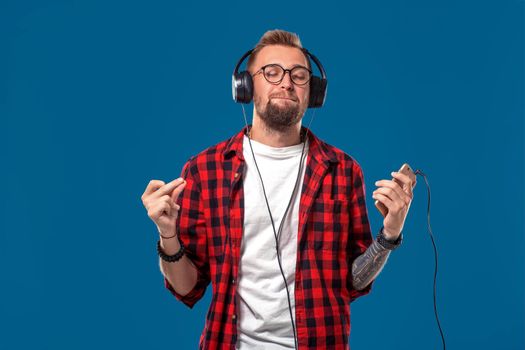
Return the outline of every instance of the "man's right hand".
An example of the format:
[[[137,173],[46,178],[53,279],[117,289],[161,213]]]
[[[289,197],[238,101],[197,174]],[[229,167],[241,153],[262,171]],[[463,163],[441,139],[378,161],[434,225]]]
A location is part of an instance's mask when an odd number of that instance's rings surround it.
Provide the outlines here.
[[[163,236],[170,237],[176,235],[176,221],[180,207],[176,202],[178,197],[186,185],[186,180],[179,178],[167,183],[167,184],[160,180],[151,180],[147,186],[141,198],[149,216],[157,226],[159,233]]]

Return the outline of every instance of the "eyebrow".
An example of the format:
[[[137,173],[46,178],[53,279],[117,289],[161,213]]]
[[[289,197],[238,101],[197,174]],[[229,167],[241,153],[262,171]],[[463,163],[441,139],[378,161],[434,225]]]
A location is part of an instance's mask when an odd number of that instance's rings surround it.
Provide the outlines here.
[[[300,67],[308,69],[308,67],[300,64],[295,64],[293,65],[292,65],[290,69],[292,69],[296,67]],[[284,68],[282,64],[274,62],[272,63],[265,64],[267,65],[265,66],[269,65],[273,65],[271,64],[278,65]]]

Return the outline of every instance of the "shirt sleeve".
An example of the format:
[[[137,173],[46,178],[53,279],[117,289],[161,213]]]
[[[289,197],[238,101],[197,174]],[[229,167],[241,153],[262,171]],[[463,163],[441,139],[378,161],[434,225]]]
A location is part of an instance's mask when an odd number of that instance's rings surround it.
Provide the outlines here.
[[[366,251],[373,241],[369,222],[365,198],[366,198],[365,183],[362,169],[355,160],[352,164],[351,200],[350,217],[351,222],[350,227],[349,252],[349,266],[351,267],[354,260]],[[354,289],[352,285],[352,275],[350,271],[348,282],[350,294],[350,303],[361,296],[368,294],[371,290],[373,280],[368,286],[361,290]]]
[[[180,207],[176,225],[179,239],[185,245],[185,254],[193,263],[196,267],[198,272],[197,282],[194,288],[186,295],[181,295],[175,291],[165,276],[164,281],[165,286],[178,300],[182,302],[190,308],[192,308],[196,302],[202,298],[210,281],[210,271],[208,259],[207,246],[206,223],[204,215],[203,204],[200,195],[201,192],[196,163],[192,160],[196,159],[192,157],[184,166],[181,175],[187,182],[186,186],[177,199],[177,203]]]

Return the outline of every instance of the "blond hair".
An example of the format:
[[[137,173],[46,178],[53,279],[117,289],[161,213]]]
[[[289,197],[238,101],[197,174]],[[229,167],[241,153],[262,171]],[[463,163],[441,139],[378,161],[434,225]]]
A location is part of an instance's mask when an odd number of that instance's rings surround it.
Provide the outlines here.
[[[247,64],[247,68],[249,71],[252,66],[259,51],[263,48],[269,45],[278,45],[292,47],[300,49],[306,57],[308,64],[309,70],[311,67],[308,55],[306,54],[305,50],[302,46],[299,36],[295,33],[279,29],[275,29],[265,32],[256,45],[248,60]]]

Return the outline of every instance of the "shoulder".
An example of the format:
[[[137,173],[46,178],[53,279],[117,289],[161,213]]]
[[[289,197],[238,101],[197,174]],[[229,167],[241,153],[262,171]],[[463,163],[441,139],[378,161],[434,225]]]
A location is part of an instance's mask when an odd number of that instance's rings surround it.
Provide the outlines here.
[[[228,148],[228,146],[231,142],[235,135],[206,148],[198,153],[194,155],[189,158],[184,166],[183,173],[189,172],[195,176],[199,170],[209,170],[213,169],[218,166],[222,163],[224,159],[223,154]]]
[[[355,157],[346,152],[339,148],[320,139],[317,139],[322,149],[323,149],[328,153],[335,155],[337,162],[337,166],[342,168],[350,172],[355,172],[362,173],[362,169],[360,164]]]

